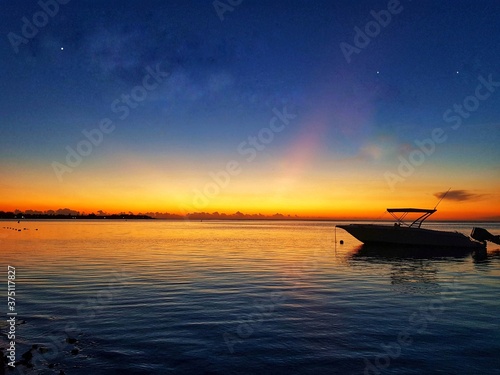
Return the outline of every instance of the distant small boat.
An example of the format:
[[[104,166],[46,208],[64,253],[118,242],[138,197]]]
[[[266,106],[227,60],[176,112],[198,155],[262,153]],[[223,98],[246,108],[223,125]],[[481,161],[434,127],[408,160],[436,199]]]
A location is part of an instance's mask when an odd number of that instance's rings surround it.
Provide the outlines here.
[[[442,231],[421,228],[422,223],[434,213],[437,209],[401,208],[390,208],[386,210],[397,220],[393,225],[373,224],[358,224],[338,225],[338,227],[345,230],[354,237],[365,244],[370,245],[393,245],[427,247],[444,247],[467,248],[473,250],[486,248],[486,240],[491,241],[496,243],[500,243],[499,236],[495,236],[491,234],[483,228],[474,228],[472,234],[472,238],[458,232]],[[413,213],[422,214],[409,224],[403,221],[409,213]]]

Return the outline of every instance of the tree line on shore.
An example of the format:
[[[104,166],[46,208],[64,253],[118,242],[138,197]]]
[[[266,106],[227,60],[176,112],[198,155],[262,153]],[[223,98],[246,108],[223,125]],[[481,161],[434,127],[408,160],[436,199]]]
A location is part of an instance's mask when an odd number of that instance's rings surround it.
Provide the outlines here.
[[[299,217],[295,214],[294,216],[277,213],[273,215],[253,214],[245,214],[238,211],[234,213],[230,214],[215,212],[211,213],[203,212],[186,213],[185,215],[175,214],[164,212],[150,212],[135,214],[131,212],[112,213],[108,213],[101,210],[89,214],[76,211],[67,208],[65,209],[43,211],[27,210],[23,211],[17,210],[10,212],[0,211],[0,219],[12,219],[16,220],[27,219],[119,219],[126,220],[139,219],[144,220],[151,219],[174,220],[298,220],[309,219]]]

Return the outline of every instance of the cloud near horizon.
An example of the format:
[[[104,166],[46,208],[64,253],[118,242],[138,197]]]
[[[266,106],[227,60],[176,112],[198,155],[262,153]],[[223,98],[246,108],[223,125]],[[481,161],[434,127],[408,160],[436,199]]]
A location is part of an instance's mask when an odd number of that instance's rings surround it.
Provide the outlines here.
[[[442,199],[446,193],[446,197],[444,199],[455,201],[467,201],[479,199],[485,196],[483,195],[485,194],[477,194],[467,190],[450,190],[448,193],[444,192],[438,192],[433,195],[439,199]]]

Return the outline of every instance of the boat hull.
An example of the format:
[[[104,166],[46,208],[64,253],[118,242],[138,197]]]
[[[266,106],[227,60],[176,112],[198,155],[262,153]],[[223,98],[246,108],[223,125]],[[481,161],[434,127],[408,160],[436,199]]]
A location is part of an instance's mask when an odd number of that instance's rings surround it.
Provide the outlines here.
[[[441,247],[478,249],[483,248],[484,244],[472,240],[468,237],[458,232],[438,231],[434,230],[408,227],[371,224],[351,224],[347,225],[338,225],[338,227],[344,229],[354,237],[365,244],[372,245],[383,244],[390,245]]]

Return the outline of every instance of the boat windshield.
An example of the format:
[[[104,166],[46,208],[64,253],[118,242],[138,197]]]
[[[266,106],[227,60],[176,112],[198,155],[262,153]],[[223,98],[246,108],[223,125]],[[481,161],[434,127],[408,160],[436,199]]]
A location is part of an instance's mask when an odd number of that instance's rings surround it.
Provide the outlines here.
[[[396,219],[398,225],[402,225],[410,227],[420,228],[421,224],[430,216],[438,210],[434,209],[429,209],[407,208],[390,208],[386,210]],[[409,214],[421,214],[409,224],[404,221]]]

